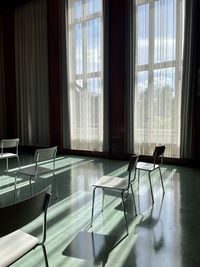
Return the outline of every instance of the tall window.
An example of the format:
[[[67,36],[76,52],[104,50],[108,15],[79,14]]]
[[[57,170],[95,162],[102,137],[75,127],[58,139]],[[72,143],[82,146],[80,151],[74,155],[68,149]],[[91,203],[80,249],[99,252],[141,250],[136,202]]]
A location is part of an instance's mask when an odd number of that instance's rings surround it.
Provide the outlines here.
[[[136,33],[136,81],[135,102],[134,125],[134,150],[142,154],[151,154],[156,144],[167,144],[166,156],[179,157],[180,146],[181,94],[183,33],[183,0],[137,0]]]
[[[102,151],[103,141],[103,33],[102,0],[68,0],[68,27],[69,31],[68,40],[68,48],[69,88],[70,122],[71,144],[71,148],[74,149]]]

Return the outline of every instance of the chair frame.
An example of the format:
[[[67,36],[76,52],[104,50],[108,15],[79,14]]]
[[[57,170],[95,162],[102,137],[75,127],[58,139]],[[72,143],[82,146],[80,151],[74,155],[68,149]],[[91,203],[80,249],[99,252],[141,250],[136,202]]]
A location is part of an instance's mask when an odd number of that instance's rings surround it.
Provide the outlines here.
[[[93,188],[92,207],[91,222],[91,226],[92,228],[93,221],[94,211],[95,193],[97,188],[101,188],[103,192],[102,201],[102,210],[101,210],[103,213],[104,201],[104,189],[121,192],[121,197],[123,210],[125,223],[126,227],[127,235],[129,234],[127,216],[126,217],[125,201],[127,198],[129,190],[131,187],[131,191],[134,205],[135,210],[135,214],[137,217],[137,211],[134,194],[131,181],[131,178],[133,170],[135,171],[135,169],[139,156],[137,153],[136,155],[132,155],[127,169],[128,174],[128,180],[127,185],[126,187],[122,188],[120,188],[110,187],[103,184],[95,184],[91,185],[95,188]],[[110,177],[110,180],[115,179],[124,179],[117,177]],[[99,179],[106,177],[104,176]],[[125,179],[127,179],[127,178],[124,178]],[[126,196],[125,194],[126,192]]]
[[[141,163],[140,161],[137,163],[135,175],[136,177],[136,172],[138,172],[138,189],[139,189],[140,171],[140,170],[149,172],[148,173],[148,176],[150,187],[152,202],[153,205],[154,203],[154,199],[152,186],[151,179],[151,173],[157,169],[159,170],[160,177],[163,193],[164,195],[165,191],[163,181],[162,172],[161,174],[161,169],[160,167],[162,166],[163,162],[164,153],[166,148],[165,145],[158,145],[160,146],[155,146],[155,148],[152,156],[150,157],[153,158],[153,163],[147,163],[149,166],[152,165],[152,169],[150,170],[140,167],[137,166]],[[160,160],[160,164],[157,163],[158,160]],[[145,161],[144,163],[146,163]]]
[[[20,170],[20,162],[18,154],[18,150],[19,138],[14,138],[16,139],[4,139],[0,140],[0,149],[1,147],[0,159],[6,159],[6,170],[8,174],[8,159],[11,158],[16,157],[18,161],[18,166]],[[16,152],[14,153],[6,153],[5,154],[4,149],[9,148],[13,148],[16,147]],[[6,154],[9,154],[7,157]]]
[[[53,174],[53,179],[55,187],[56,194],[56,198],[58,198],[58,193],[56,181],[55,172],[55,162],[57,151],[57,146],[52,147],[39,149],[36,150],[34,156],[34,164],[36,164],[32,167],[25,167],[16,172],[15,179],[15,191],[16,193],[17,185],[17,180],[18,176],[22,176],[21,175],[29,177],[29,183],[30,187],[31,195],[33,195],[32,183],[32,179],[35,178],[36,191],[37,193],[37,179],[38,177],[46,174],[51,173]],[[53,165],[52,169],[44,167],[40,167],[43,162],[50,159]],[[29,172],[28,174],[29,170],[31,170],[30,173]],[[27,170],[27,174],[26,172]]]
[[[8,235],[31,223],[32,222],[41,215],[43,214],[43,223],[42,236],[41,240],[39,240],[37,244],[32,247],[26,252],[21,255],[15,260],[9,264],[9,266],[37,247],[38,246],[42,246],[43,254],[45,262],[45,266],[48,267],[48,262],[46,250],[45,245],[46,238],[47,222],[47,211],[49,204],[51,196],[51,190],[52,186],[50,184],[48,187],[35,195],[24,200],[11,205],[0,208],[0,238],[4,238],[4,236]]]

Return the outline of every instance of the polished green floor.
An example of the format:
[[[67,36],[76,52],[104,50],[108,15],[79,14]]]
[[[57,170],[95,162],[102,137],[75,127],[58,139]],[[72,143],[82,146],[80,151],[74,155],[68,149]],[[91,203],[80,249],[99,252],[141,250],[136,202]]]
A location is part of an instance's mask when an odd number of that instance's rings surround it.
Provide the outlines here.
[[[141,178],[139,192],[135,182],[134,189],[138,213],[135,217],[131,196],[127,200],[127,212],[129,227],[129,233],[127,237],[123,214],[119,196],[107,192],[104,210],[101,214],[101,190],[97,193],[95,204],[95,217],[93,228],[89,227],[91,212],[92,196],[92,189],[91,184],[103,175],[113,175],[123,177],[127,175],[126,170],[127,162],[123,161],[74,156],[58,156],[56,160],[56,173],[59,195],[59,199],[55,199],[55,192],[53,192],[48,214],[48,225],[46,246],[50,267],[62,267],[66,266],[77,267],[107,266],[112,267],[200,267],[200,170],[184,167],[163,165],[162,170],[165,188],[165,195],[163,196],[159,178],[159,173],[155,172],[152,178],[155,203],[152,208],[148,181],[147,176],[143,173]],[[4,173],[5,163],[2,159],[0,165],[0,206],[12,203],[14,195],[14,173],[16,165],[15,161],[11,160],[9,176]],[[13,265],[17,267],[40,267],[44,266],[42,251],[39,247]],[[19,200],[29,196],[29,186],[27,181],[19,180],[17,195]],[[40,234],[40,220],[36,220],[33,224],[26,227],[28,231],[36,235]],[[52,182],[51,177],[43,177],[38,180],[38,188],[42,189]],[[20,156],[22,166],[30,164],[33,156],[24,154]]]

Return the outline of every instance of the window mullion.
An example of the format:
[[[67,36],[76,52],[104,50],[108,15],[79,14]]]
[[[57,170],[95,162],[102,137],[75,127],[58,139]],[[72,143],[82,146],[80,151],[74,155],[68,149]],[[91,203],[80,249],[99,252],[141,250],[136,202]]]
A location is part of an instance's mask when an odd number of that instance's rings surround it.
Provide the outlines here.
[[[87,22],[85,21],[86,13],[86,2],[85,0],[81,1],[83,2],[83,21],[82,25],[83,29],[83,44],[82,48],[83,62],[83,89],[87,88],[86,87],[86,81],[87,65],[87,32],[86,28],[87,30],[86,24]]]
[[[148,99],[148,103],[149,113],[148,111],[149,117],[149,130],[148,130],[151,135],[153,134],[152,130],[153,130],[152,126],[153,120],[153,104],[152,106],[153,100],[153,80],[154,56],[154,39],[155,35],[154,24],[155,15],[154,8],[154,2],[150,2],[152,3],[149,3],[149,63],[148,82],[148,92],[149,96]]]
[[[175,89],[176,87],[175,94],[175,103],[176,101],[175,108],[176,109],[175,111],[177,115],[175,118],[176,120],[176,125],[179,125],[180,128],[180,110],[179,108],[180,104],[179,104],[181,97],[181,92],[180,88],[181,88],[180,82],[181,84],[182,60],[181,62],[182,57],[181,52],[182,54],[181,39],[182,34],[181,21],[181,0],[176,0],[176,58],[175,77]]]

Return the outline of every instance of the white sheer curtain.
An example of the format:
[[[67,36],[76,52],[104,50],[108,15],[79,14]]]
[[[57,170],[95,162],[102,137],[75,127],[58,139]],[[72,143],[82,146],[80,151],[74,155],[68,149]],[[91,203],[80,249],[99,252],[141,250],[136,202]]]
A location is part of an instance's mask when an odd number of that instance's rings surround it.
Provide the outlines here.
[[[68,0],[68,63],[69,77],[68,82],[70,113],[70,141],[72,149],[88,150],[93,151],[102,151],[103,147],[103,28],[102,5],[102,0]]]
[[[46,0],[40,0],[38,1],[32,1],[15,10],[15,44],[16,66],[16,79],[17,99],[18,121],[18,132],[19,130],[20,143],[24,145],[47,146],[49,145],[49,117],[48,82],[47,34],[47,4]]]
[[[182,65],[183,43],[183,24],[184,5],[183,0],[137,0],[136,45],[136,73],[135,96],[134,131],[134,151],[145,155],[152,154],[155,144],[166,144],[166,156],[173,157],[180,157],[180,148],[181,96]]]

